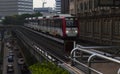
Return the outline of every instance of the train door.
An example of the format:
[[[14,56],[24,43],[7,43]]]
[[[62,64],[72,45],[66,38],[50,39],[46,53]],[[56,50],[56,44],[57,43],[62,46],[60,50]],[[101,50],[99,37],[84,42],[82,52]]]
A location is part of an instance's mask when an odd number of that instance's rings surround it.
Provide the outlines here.
[[[62,27],[62,19],[58,18],[55,18],[54,20],[54,24],[53,35],[58,36],[63,36],[62,30],[61,25]]]

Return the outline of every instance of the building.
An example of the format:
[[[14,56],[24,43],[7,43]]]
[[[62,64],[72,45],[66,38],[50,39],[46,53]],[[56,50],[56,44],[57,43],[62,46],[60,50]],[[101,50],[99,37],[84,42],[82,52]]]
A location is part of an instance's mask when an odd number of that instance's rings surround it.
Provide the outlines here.
[[[69,0],[54,0],[56,1],[56,5],[55,9],[56,13],[68,14],[69,12]]]
[[[74,15],[81,14],[81,15],[86,14],[84,15],[88,14],[92,15],[97,14],[98,15],[106,13],[105,14],[107,13],[105,12],[109,13],[110,12],[111,14],[112,10],[115,11],[113,10],[118,10],[118,9],[120,5],[120,1],[118,0],[70,0],[70,9],[69,7],[70,11],[69,9],[70,14],[76,14]]]
[[[3,17],[5,16],[18,15],[16,14],[20,15],[26,13],[32,13],[33,9],[33,0],[0,0],[0,16]]]
[[[77,8],[76,10],[77,6],[76,8],[77,4],[76,6],[76,0],[70,0],[69,5],[70,3],[69,7],[70,5],[69,9],[69,13],[74,15],[77,14]]]
[[[53,12],[53,9],[50,7],[44,7],[42,8],[34,8],[34,12],[39,12],[42,13],[40,12],[49,13]]]
[[[66,14],[70,13],[69,12],[69,0],[61,0],[61,13]]]
[[[61,0],[54,0],[56,1],[55,12],[57,13],[61,13]]]

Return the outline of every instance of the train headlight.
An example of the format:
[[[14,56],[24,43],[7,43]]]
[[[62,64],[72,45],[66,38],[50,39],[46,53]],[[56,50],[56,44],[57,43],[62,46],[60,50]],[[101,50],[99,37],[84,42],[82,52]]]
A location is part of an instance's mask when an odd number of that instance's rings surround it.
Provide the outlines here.
[[[76,31],[75,29],[75,33],[78,33],[77,29]]]
[[[67,33],[69,33],[68,29],[66,32]]]

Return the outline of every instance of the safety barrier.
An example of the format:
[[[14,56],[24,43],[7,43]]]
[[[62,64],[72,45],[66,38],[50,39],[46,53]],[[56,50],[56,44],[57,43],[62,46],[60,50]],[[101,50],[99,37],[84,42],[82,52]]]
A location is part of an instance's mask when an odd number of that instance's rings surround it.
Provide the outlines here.
[[[90,50],[97,49],[108,49],[109,47],[109,49],[113,48],[111,49],[116,48],[120,48],[119,46],[88,46],[86,47],[78,45],[76,43],[76,46],[74,42],[74,48],[71,52],[70,56],[72,64],[70,65],[75,65],[75,63],[76,63],[83,66],[88,69],[88,74],[92,74],[90,73],[93,72],[96,74],[104,74],[101,72],[97,71],[97,70],[92,68],[91,65],[91,61],[94,60],[95,57],[98,57],[103,59],[106,60],[117,63],[118,64],[120,64],[120,57],[118,58],[117,56],[117,58],[107,53],[105,56],[105,53],[100,53],[93,51]],[[87,64],[89,65],[87,65],[83,63],[76,59],[82,57],[75,54],[77,54],[77,51],[79,51],[90,54],[90,55],[87,60]],[[117,74],[120,74],[120,69],[119,67]]]

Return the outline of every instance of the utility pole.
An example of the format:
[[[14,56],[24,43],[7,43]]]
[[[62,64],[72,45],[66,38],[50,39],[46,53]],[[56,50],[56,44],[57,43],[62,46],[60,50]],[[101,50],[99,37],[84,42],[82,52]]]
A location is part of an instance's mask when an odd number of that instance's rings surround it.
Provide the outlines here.
[[[46,0],[43,0],[42,3],[42,8],[44,8],[44,6],[47,2],[44,1]]]

